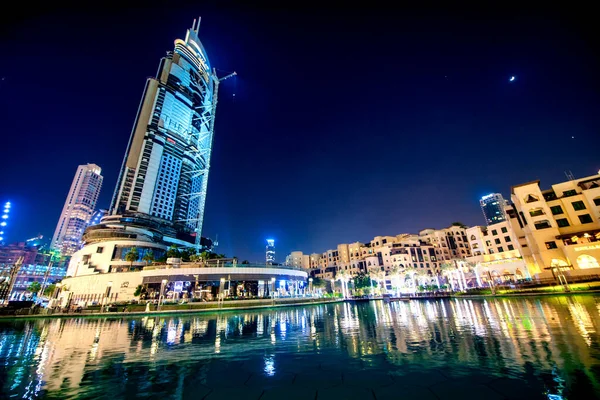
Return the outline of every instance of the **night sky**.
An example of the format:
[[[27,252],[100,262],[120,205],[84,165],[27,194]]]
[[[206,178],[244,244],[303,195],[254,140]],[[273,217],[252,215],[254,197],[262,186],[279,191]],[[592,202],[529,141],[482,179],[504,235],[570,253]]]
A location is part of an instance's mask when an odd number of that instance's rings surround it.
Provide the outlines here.
[[[376,235],[390,235],[444,227],[457,220],[469,225],[485,224],[477,199],[496,190],[509,197],[511,186],[540,178],[543,187],[565,180],[565,169],[582,178],[600,170],[600,140],[599,47],[593,33],[593,23],[571,13],[503,8],[495,10],[435,10],[371,11],[367,9],[242,9],[229,3],[227,9],[199,5],[172,10],[165,7],[94,10],[41,9],[2,13],[0,33],[0,118],[1,123],[0,201],[12,200],[13,212],[5,237],[8,242],[21,241],[40,233],[50,240],[78,164],[95,163],[103,168],[104,183],[98,207],[108,208],[147,76],[154,76],[160,59],[187,30],[196,16],[202,15],[200,36],[212,63],[222,75],[234,70],[240,75],[221,84],[203,235],[219,238],[218,252],[254,261],[264,260],[265,238],[275,238],[278,262],[290,251],[321,252],[340,243],[369,240]]]

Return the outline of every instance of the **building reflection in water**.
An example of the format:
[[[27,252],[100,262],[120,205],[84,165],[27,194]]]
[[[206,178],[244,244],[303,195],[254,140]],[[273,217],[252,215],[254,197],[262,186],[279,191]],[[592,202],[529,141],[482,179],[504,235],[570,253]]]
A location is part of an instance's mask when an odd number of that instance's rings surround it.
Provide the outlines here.
[[[539,376],[561,370],[568,386],[573,371],[582,371],[595,389],[600,389],[598,377],[593,374],[600,368],[599,332],[600,324],[600,296],[565,296],[548,298],[423,301],[385,303],[380,301],[276,309],[261,312],[247,311],[196,316],[174,317],[165,316],[124,319],[62,319],[0,322],[0,361],[2,368],[3,393],[24,398],[32,398],[42,394],[78,394],[83,390],[94,391],[98,373],[110,375],[117,397],[125,375],[133,382],[150,381],[160,375],[164,379],[178,379],[182,375],[207,371],[215,360],[229,362],[242,360],[257,361],[258,372],[268,376],[276,375],[279,363],[292,356],[295,363],[306,363],[307,368],[326,362],[380,369],[399,374],[415,370],[450,369],[453,374],[469,374],[475,370],[491,374],[520,376],[532,367]],[[173,365],[179,369],[172,371],[166,367]]]

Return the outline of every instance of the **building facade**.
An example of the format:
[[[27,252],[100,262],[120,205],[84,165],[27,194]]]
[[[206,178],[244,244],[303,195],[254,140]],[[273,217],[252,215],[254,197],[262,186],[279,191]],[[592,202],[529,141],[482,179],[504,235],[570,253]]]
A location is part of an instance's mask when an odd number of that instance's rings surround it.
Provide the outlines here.
[[[297,268],[302,268],[309,271],[311,265],[310,260],[310,256],[304,254],[300,251],[294,251],[289,254],[286,258],[285,265],[290,266]]]
[[[69,191],[54,234],[51,244],[51,248],[60,251],[62,255],[70,255],[80,249],[82,236],[92,217],[102,185],[103,178],[101,174],[101,168],[94,164],[79,165]]]
[[[275,249],[274,240],[272,239],[267,239],[267,243],[265,255],[266,259],[266,264],[269,265],[273,265],[275,262]]]
[[[199,253],[209,241],[201,237],[201,233],[210,163],[219,82],[229,76],[218,78],[198,37],[199,23],[194,22],[192,28],[187,30],[185,39],[175,39],[174,49],[161,59],[156,77],[148,78],[127,148],[109,212],[99,223],[89,226],[83,236],[84,247],[72,256],[67,275],[105,273],[125,268],[124,255],[134,246],[140,254],[152,251],[155,258],[161,257],[169,246],[193,248]],[[128,265],[133,269],[143,267],[142,259]]]
[[[511,187],[511,199],[514,206],[515,220],[524,233],[525,244],[531,253],[540,276],[551,277],[560,270],[568,275],[587,275],[600,273],[600,174],[555,184],[545,190],[541,189],[539,180]]]
[[[185,38],[175,40],[174,49],[161,59],[156,76],[147,80],[137,116],[128,145],[110,210],[112,215],[124,215],[130,213],[141,213],[164,221],[173,227],[176,232],[190,234],[199,239],[201,234],[210,164],[219,79],[211,68],[208,56],[198,36],[199,24],[194,21],[193,27],[187,30]]]

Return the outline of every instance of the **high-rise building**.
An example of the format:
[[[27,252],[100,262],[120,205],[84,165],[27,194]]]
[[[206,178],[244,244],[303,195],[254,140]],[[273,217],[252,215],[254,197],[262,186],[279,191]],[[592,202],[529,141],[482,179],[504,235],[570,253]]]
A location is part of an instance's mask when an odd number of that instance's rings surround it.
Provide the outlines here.
[[[142,213],[160,220],[172,226],[178,234],[192,234],[196,239],[196,244],[200,243],[213,139],[213,134],[219,81],[228,77],[219,79],[211,66],[206,52],[198,37],[199,23],[195,19],[192,29],[188,29],[184,40],[175,40],[175,49],[160,60],[156,77],[148,79],[128,145],[109,214],[116,215]]]
[[[5,229],[8,224],[7,220],[8,222],[10,212],[11,204],[9,201],[4,204],[4,208],[2,216],[0,222],[0,244],[1,246],[4,242],[5,238]]]
[[[94,164],[79,165],[69,191],[54,234],[50,247],[60,251],[62,255],[70,255],[80,249],[82,236],[91,219],[101,189],[103,178],[101,174],[101,168]]]
[[[499,193],[493,193],[482,197],[480,200],[480,205],[482,210],[488,226],[501,222],[506,220],[505,206],[507,205],[507,201],[504,200],[503,196]]]
[[[83,237],[84,247],[72,256],[67,274],[73,276],[140,269],[147,264],[142,259],[150,251],[155,259],[161,258],[169,247],[202,249],[212,247],[212,242],[201,237],[212,144],[219,83],[236,73],[219,78],[211,66],[206,52],[198,37],[199,23],[195,19],[192,28],[187,30],[185,39],[175,39],[173,51],[168,52],[160,61],[156,77],[148,78],[125,154],[109,211],[99,223],[88,226]],[[134,246],[138,252],[138,260],[129,263],[125,258]]]
[[[267,239],[266,254],[266,264],[269,265],[273,265],[275,262],[275,250],[274,239]]]

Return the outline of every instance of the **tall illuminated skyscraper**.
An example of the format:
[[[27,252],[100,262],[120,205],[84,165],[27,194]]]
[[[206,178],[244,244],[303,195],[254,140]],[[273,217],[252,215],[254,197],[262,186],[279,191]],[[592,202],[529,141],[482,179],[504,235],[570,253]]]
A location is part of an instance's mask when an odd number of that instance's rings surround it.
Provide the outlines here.
[[[481,198],[480,203],[487,225],[492,225],[506,220],[506,216],[505,207],[507,204],[507,202],[500,193],[492,193]]]
[[[273,265],[275,262],[275,250],[274,239],[267,239],[266,254],[266,264],[269,265]]]
[[[207,54],[198,37],[199,23],[195,20],[184,39],[175,39],[174,49],[161,59],[156,76],[147,80],[127,147],[109,211],[98,223],[88,226],[83,236],[84,247],[72,255],[67,274],[72,276],[130,270],[145,267],[144,255],[151,253],[155,260],[163,257],[169,247],[195,248],[198,253],[202,248],[211,246],[211,241],[201,237],[212,146],[219,83],[236,73],[219,78],[209,62]],[[139,260],[127,263],[126,256],[135,247]]]
[[[78,166],[76,173],[69,191],[54,234],[51,244],[51,248],[60,251],[62,255],[71,255],[80,248],[82,236],[91,219],[101,189],[103,178],[101,175],[101,169],[98,165],[92,164]]]
[[[195,235],[195,243],[199,245],[204,214],[219,82],[234,74],[218,79],[215,70],[211,68],[207,54],[198,37],[200,21],[194,20],[192,28],[188,29],[184,40],[176,39],[174,50],[161,59],[156,77],[148,79],[133,128],[111,205],[110,215],[134,215],[144,214],[162,220],[161,224],[175,230],[177,236]]]

